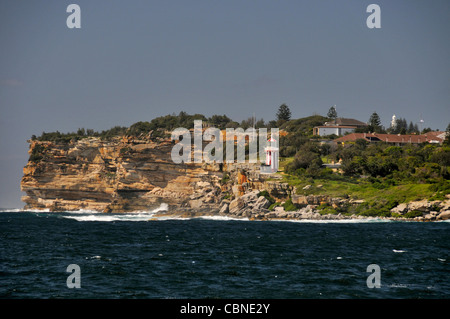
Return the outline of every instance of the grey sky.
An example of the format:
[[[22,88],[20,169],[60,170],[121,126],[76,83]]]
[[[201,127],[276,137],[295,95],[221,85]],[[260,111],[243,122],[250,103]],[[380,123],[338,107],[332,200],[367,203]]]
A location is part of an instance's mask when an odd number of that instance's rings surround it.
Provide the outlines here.
[[[294,118],[308,116],[314,113],[325,115],[331,105],[337,105],[338,115],[367,121],[373,111],[379,112],[383,125],[388,125],[393,114],[414,122],[423,117],[426,127],[444,130],[450,121],[450,43],[448,33],[450,29],[450,2],[446,0],[388,0],[342,0],[300,1],[249,0],[117,1],[112,0],[30,1],[2,0],[0,7],[0,207],[21,207],[19,185],[23,167],[28,159],[26,140],[33,134],[39,135],[44,131],[75,131],[81,127],[103,130],[118,125],[128,126],[136,122],[183,110],[189,113],[225,114],[239,121],[255,114],[257,118],[274,119],[278,106],[285,103],[290,107]],[[369,29],[366,25],[366,8],[371,2],[381,6],[381,29]],[[71,2],[81,6],[81,29],[68,29],[66,8]]]

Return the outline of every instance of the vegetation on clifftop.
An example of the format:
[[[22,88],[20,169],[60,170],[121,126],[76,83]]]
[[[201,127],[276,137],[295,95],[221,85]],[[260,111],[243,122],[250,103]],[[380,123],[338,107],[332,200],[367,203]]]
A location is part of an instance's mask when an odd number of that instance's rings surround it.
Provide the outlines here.
[[[89,137],[98,137],[106,141],[119,136],[137,136],[147,135],[153,138],[169,138],[168,133],[178,127],[193,128],[195,120],[202,120],[204,124],[222,129],[241,127],[245,129],[251,126],[260,127],[278,127],[288,133],[279,140],[283,181],[297,187],[299,193],[305,195],[326,195],[343,198],[364,199],[364,204],[339,208],[328,206],[321,207],[324,213],[353,213],[365,215],[390,215],[390,209],[401,203],[420,199],[443,200],[450,191],[450,144],[449,136],[443,145],[425,143],[418,145],[392,146],[386,143],[369,143],[362,139],[344,146],[331,143],[323,143],[318,136],[313,136],[313,127],[321,125],[332,118],[318,115],[297,119],[290,119],[291,115],[289,108],[284,103],[280,108],[276,119],[267,123],[262,119],[247,118],[239,123],[224,115],[214,115],[208,118],[201,114],[190,115],[185,112],[158,117],[150,121],[141,121],[126,127],[117,126],[102,132],[82,128],[73,133],[43,132],[40,137],[33,136],[31,140],[50,141],[64,143]],[[43,157],[41,148],[35,146],[30,156],[30,161],[39,162]],[[340,170],[336,172],[323,167],[323,163],[341,162]],[[371,119],[371,126],[380,126],[373,113]],[[286,211],[295,208],[291,201],[284,204]],[[272,206],[278,204],[271,201]],[[309,184],[308,189],[302,189]],[[446,130],[450,131],[450,125]]]

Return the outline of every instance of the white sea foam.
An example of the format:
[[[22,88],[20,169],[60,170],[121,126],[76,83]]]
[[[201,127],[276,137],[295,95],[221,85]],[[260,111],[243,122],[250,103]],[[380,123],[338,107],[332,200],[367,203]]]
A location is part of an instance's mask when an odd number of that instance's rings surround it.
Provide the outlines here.
[[[393,288],[408,288],[408,285],[406,284],[401,284],[396,283],[388,285],[388,287]]]
[[[361,219],[309,219],[276,219],[276,221],[294,222],[297,223],[384,223],[391,222],[393,221],[388,219],[372,218],[363,218]]]
[[[18,213],[27,212],[37,213],[44,212],[42,213],[49,212],[51,211],[48,209],[32,209],[14,208],[2,208],[1,210],[0,208],[0,213],[7,213],[16,212]]]
[[[228,221],[232,220],[243,221],[249,221],[249,219],[247,218],[236,218],[225,216],[199,216],[194,218],[201,219],[213,220],[222,221]]]
[[[60,214],[60,216],[64,218],[73,219],[79,221],[98,221],[102,222],[125,221],[146,221],[154,217],[155,213],[168,210],[168,206],[166,203],[162,203],[159,207],[153,210],[149,211],[140,211],[124,213],[104,213],[95,211],[87,210],[80,210],[71,212],[55,213],[56,214]]]

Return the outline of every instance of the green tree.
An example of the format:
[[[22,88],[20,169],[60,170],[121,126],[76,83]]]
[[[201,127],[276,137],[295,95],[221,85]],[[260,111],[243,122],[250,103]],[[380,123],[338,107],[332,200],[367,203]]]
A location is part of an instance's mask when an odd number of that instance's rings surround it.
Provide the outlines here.
[[[450,144],[450,123],[449,123],[446,129],[446,136],[444,141],[443,144],[449,146]]]
[[[85,128],[78,128],[77,133],[77,135],[81,136],[85,136],[86,135]]]
[[[379,115],[375,112],[370,116],[369,123],[369,127],[370,131],[379,133],[381,130],[381,121]]]
[[[289,121],[291,118],[291,112],[289,108],[286,104],[282,104],[279,108],[277,114],[276,112],[277,120],[278,121],[283,121],[281,122]]]
[[[392,133],[396,134],[406,134],[407,130],[407,122],[405,118],[398,118],[396,121],[396,128],[395,132]]]
[[[213,126],[220,129],[225,129],[228,123],[232,122],[232,120],[225,115],[213,115],[213,116],[208,119],[208,120],[211,124]]]
[[[307,142],[301,146],[300,150],[296,153],[292,162],[288,164],[286,168],[287,172],[293,173],[300,169],[307,170],[307,173],[310,173],[310,175],[315,175],[320,168],[322,164],[319,147],[317,143]]]
[[[337,117],[337,112],[335,106],[331,106],[327,114],[327,117],[334,120],[335,122]]]

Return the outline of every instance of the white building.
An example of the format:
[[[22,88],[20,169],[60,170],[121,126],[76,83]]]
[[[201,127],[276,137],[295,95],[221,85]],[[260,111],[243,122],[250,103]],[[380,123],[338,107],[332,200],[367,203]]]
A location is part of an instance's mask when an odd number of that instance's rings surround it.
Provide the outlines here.
[[[317,126],[313,128],[313,135],[325,136],[334,134],[338,136],[342,136],[348,133],[349,134],[354,132],[357,128],[362,127],[366,127],[367,125],[366,123],[359,121],[355,119],[345,118],[337,118],[335,121],[325,122],[323,126]]]
[[[347,133],[352,133],[355,131],[356,127],[352,126],[333,126],[329,125],[331,126],[320,126],[314,127],[314,135],[325,136],[334,134],[338,136],[342,136],[346,134]]]

